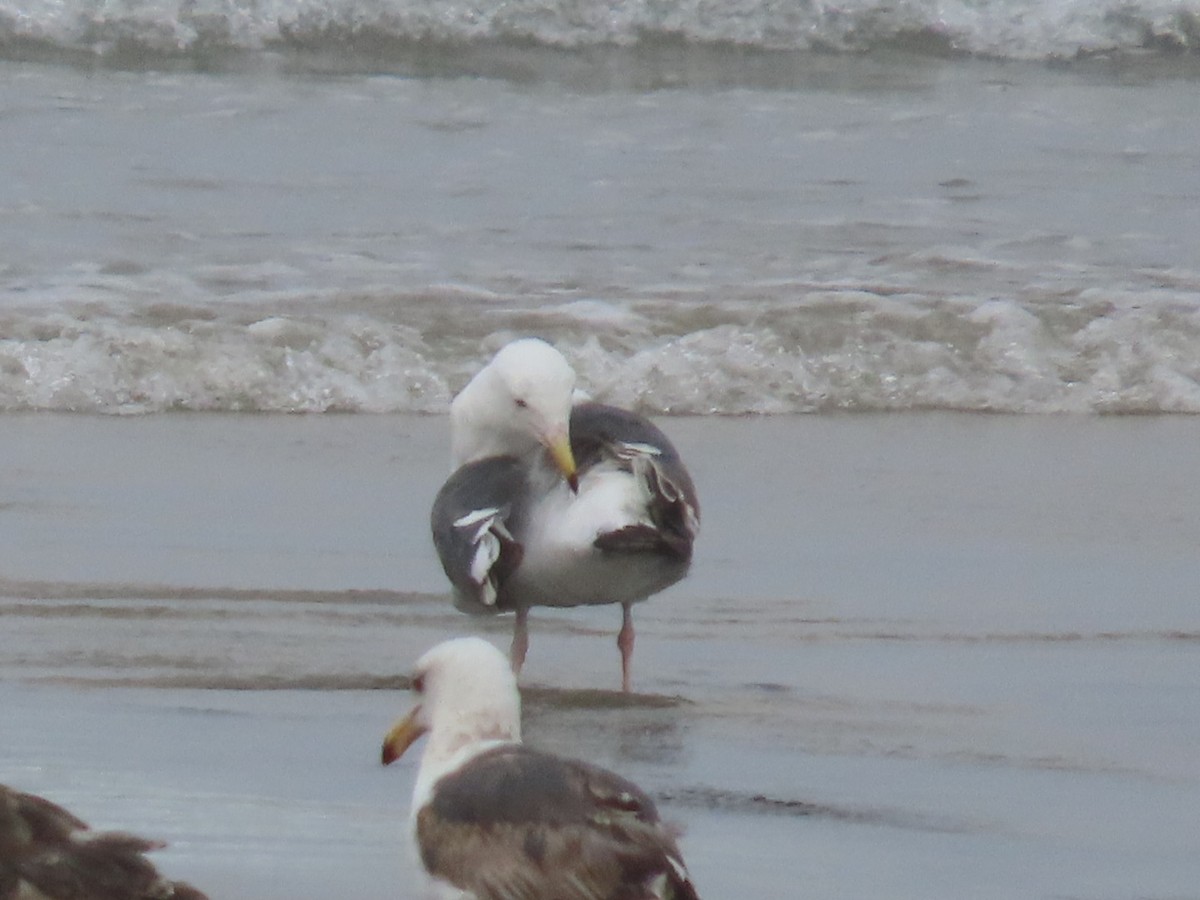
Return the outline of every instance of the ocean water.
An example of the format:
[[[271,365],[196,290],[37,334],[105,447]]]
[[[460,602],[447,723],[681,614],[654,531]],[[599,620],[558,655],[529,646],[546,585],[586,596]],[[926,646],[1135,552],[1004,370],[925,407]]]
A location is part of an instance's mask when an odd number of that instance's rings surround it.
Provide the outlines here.
[[[665,415],[936,409],[1020,412],[1200,412],[1200,65],[1197,2],[772,3],[371,3],[91,2],[0,5],[0,116],[6,176],[0,194],[0,409],[131,413],[167,410],[438,412],[484,358],[510,335],[539,332],[564,349],[594,396]]]
[[[418,868],[401,849],[416,760],[378,767],[379,738],[408,703],[405,676],[414,657],[441,638],[476,631],[505,646],[510,622],[470,620],[452,610],[427,531],[428,507],[446,469],[448,400],[509,336],[540,333],[565,351],[593,396],[660,416],[695,474],[706,516],[692,575],[636,610],[635,698],[618,697],[614,610],[536,613],[525,681],[530,740],[616,768],[645,786],[687,830],[683,846],[704,897],[1197,899],[1200,895],[1200,606],[1200,488],[1194,474],[1200,410],[1200,5],[1195,0],[570,2],[0,0],[0,781],[48,795],[96,824],[168,839],[162,865],[220,898],[417,898]]]

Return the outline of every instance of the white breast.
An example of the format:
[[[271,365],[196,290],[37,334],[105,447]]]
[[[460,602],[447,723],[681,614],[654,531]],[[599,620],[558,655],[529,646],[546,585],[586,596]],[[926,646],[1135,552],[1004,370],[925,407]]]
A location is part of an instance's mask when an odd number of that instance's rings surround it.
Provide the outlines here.
[[[599,535],[637,524],[650,524],[647,509],[649,495],[642,480],[614,466],[599,465],[589,470],[575,496],[564,483],[551,488],[532,511],[523,535],[524,556],[513,585],[515,594],[534,605],[571,606],[640,600],[662,586],[662,561],[649,557],[602,554],[594,545]]]

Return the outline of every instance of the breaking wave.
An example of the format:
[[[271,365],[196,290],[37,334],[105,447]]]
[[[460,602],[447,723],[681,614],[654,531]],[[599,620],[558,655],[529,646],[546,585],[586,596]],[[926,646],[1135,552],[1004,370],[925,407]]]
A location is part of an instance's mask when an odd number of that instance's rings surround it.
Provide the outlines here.
[[[83,0],[11,0],[0,5],[0,52],[9,57],[45,54],[131,62],[178,59],[211,60],[222,55],[285,51],[306,54],[355,54],[402,61],[439,47],[548,48],[573,52],[601,48],[652,47],[656,45],[721,46],[753,51],[861,52],[882,48],[943,55],[975,55],[1008,59],[1055,59],[1116,52],[1195,52],[1200,45],[1200,5],[1193,0],[945,0],[845,0],[836,4],[814,0],[783,4],[765,0],[713,3],[706,0],[632,0],[628,2],[583,4],[570,0],[265,0],[115,0],[101,4]]]
[[[782,414],[821,411],[946,410],[1018,413],[1198,413],[1200,404],[1200,276],[1192,275],[1172,290],[1125,296],[1108,292],[1047,300],[904,297],[873,292],[866,286],[773,286],[773,299],[667,297],[522,305],[473,304],[439,292],[380,303],[342,302],[324,310],[227,314],[218,308],[144,311],[103,308],[8,311],[0,320],[0,411],[48,410],[122,414],[168,411],[439,413],[489,354],[512,336],[540,334],[564,350],[593,398],[660,414]]]

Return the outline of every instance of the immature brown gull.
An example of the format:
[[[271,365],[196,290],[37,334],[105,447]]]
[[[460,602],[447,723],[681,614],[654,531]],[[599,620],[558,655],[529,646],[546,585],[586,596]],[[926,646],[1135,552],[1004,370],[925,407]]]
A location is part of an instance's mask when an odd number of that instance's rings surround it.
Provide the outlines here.
[[[206,900],[205,895],[185,883],[172,881],[161,875],[143,853],[165,845],[121,832],[96,832],[65,809],[41,797],[0,785],[0,900]]]
[[[505,345],[456,397],[451,406],[453,473],[436,496],[431,517],[433,540],[461,611],[477,614],[513,611],[515,620],[510,662],[519,673],[528,647],[527,615],[531,606],[569,606],[621,603],[623,619],[617,642],[621,652],[623,690],[629,691],[634,634],[631,606],[679,580],[687,573],[699,524],[699,505],[690,475],[667,436],[645,418],[620,408],[589,402],[573,404],[575,373],[560,353],[541,339],[521,339]]]
[[[520,703],[515,677],[503,655],[484,640],[470,636],[441,643],[418,659],[412,682],[418,704],[386,735],[381,756],[385,766],[395,760],[423,733],[429,735],[415,783],[411,812],[414,839],[420,859],[441,896],[495,900],[698,900],[676,843],[674,830],[659,820],[653,801],[632,783],[602,768],[530,749],[520,742]]]

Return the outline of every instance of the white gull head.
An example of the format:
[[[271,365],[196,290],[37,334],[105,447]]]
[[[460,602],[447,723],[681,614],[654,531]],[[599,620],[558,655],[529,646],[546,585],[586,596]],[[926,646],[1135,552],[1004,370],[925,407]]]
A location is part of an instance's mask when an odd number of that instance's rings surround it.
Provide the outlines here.
[[[520,742],[520,701],[516,680],[507,657],[485,640],[473,636],[441,642],[421,656],[414,669],[412,687],[418,703],[388,734],[384,742],[382,759],[385,764],[392,762],[425,733],[428,737],[414,791],[413,813],[429,798],[434,783],[443,775],[457,768],[468,759],[498,742]]]
[[[452,468],[489,457],[505,455],[524,456],[542,446],[548,450],[558,467],[569,480],[575,475],[569,445],[569,425],[576,374],[562,354],[546,342],[535,338],[524,338],[509,343],[464,387],[451,404]]]

